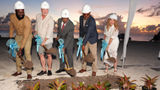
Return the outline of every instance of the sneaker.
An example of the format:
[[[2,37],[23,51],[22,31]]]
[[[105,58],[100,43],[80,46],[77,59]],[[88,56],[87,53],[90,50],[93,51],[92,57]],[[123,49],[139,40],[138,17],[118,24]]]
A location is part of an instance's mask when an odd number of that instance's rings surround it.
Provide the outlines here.
[[[51,70],[48,70],[48,74],[46,75],[51,76],[52,74]]]
[[[42,70],[42,71],[36,74],[39,76],[43,75],[48,73],[47,72]]]

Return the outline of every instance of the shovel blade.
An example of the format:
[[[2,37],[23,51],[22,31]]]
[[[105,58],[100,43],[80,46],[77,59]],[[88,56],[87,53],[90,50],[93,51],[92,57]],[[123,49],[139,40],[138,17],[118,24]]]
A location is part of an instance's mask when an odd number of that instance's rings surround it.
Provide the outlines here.
[[[67,73],[68,74],[72,77],[75,77],[76,76],[76,72],[75,69],[71,68],[67,68],[65,69]]]
[[[83,57],[85,58],[83,58],[85,62],[93,63],[95,60],[92,54],[90,53],[87,55]]]
[[[104,63],[108,64],[110,67],[114,67],[113,66],[116,61],[117,60],[113,57],[111,57],[109,58],[105,60],[104,59]]]
[[[23,64],[26,69],[32,69],[33,68],[33,64],[32,61],[27,61],[29,60],[25,61],[25,63]]]
[[[46,53],[49,54],[56,55],[57,53],[57,49],[55,48],[51,48],[47,50]]]

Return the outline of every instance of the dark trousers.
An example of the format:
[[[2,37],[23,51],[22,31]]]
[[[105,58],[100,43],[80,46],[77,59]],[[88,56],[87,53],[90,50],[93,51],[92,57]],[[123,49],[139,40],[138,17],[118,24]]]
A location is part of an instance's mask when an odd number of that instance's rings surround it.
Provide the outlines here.
[[[73,67],[73,47],[69,47],[65,49],[65,54],[68,61],[69,67]],[[61,59],[60,61],[60,69],[64,69],[65,67],[65,62],[66,64],[65,59],[63,63]]]

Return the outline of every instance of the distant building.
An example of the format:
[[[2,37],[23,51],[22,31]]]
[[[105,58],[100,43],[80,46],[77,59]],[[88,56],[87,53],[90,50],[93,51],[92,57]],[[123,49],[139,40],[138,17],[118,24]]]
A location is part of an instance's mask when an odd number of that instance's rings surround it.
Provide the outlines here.
[[[9,37],[9,30],[0,30],[0,37]],[[16,34],[17,33],[14,33],[14,37]]]

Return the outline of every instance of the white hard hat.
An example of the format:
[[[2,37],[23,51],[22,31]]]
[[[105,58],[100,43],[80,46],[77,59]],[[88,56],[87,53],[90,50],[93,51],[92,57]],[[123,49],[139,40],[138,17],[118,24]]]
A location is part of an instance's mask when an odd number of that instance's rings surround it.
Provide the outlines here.
[[[116,14],[112,14],[108,17],[111,19],[117,20],[118,18]]]
[[[23,2],[19,1],[17,1],[14,6],[14,9],[24,9],[25,8]]]
[[[69,18],[69,13],[68,9],[63,9],[61,15],[62,18]]]
[[[87,13],[91,12],[91,7],[90,6],[86,4],[87,5],[84,5],[82,9],[82,13]]]
[[[49,5],[48,2],[45,1],[41,3],[41,8],[44,9],[49,9]]]

